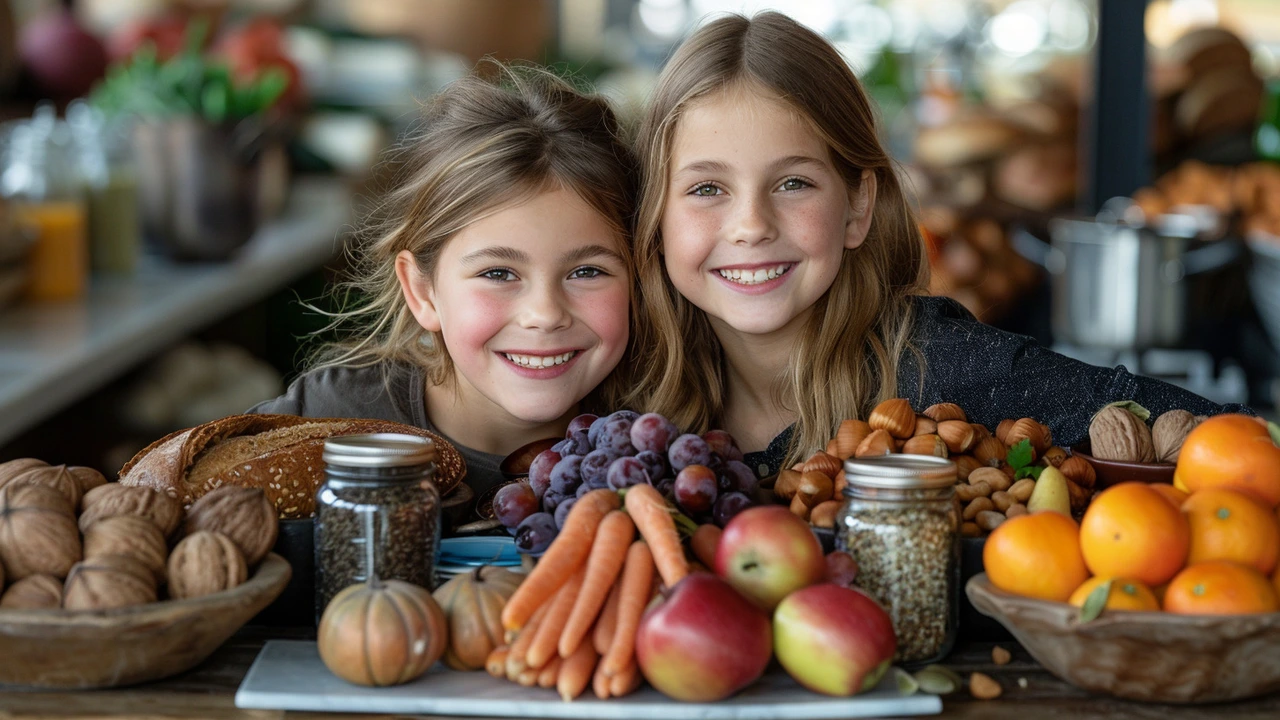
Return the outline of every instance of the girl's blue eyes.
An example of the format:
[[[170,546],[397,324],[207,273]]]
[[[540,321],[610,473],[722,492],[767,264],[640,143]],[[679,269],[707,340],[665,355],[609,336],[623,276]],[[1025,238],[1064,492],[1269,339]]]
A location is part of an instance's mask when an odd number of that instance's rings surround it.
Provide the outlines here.
[[[723,192],[720,187],[712,183],[702,183],[692,188],[689,194],[698,197],[714,197],[719,195]],[[801,190],[812,186],[810,183],[797,177],[784,179],[777,189],[790,192]]]
[[[478,277],[496,282],[510,282],[518,279],[512,270],[504,268],[494,268],[481,272]],[[592,266],[584,266],[575,269],[569,273],[568,278],[573,279],[592,279],[609,275],[603,269]]]

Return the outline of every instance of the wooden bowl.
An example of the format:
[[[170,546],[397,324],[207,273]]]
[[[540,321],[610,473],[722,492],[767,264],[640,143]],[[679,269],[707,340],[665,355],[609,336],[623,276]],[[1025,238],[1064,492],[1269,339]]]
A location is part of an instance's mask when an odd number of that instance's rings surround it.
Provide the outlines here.
[[[1090,444],[1086,441],[1071,448],[1072,454],[1080,456],[1094,467],[1097,478],[1097,487],[1100,489],[1124,482],[1133,481],[1139,482],[1172,484],[1176,465],[1164,463],[1138,463],[1104,460],[1093,457],[1090,453]]]
[[[1206,703],[1238,700],[1280,691],[1280,613],[1228,616],[1191,616],[1154,612],[1106,612],[1088,624],[1078,622],[1079,609],[1071,605],[1016,596],[995,588],[983,573],[969,580],[965,592],[978,610],[1000,621],[1039,663],[1061,679],[1083,689],[1133,700],[1167,703]]]
[[[282,557],[271,552],[248,581],[233,589],[199,598],[166,601],[104,611],[0,610],[0,683],[51,689],[85,689],[137,684],[178,674],[199,664],[279,594],[290,579],[291,567]]]

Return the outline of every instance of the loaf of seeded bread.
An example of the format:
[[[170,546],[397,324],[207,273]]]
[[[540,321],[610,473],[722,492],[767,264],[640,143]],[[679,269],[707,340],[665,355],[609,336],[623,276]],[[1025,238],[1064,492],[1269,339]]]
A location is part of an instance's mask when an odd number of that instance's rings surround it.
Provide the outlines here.
[[[442,497],[464,479],[467,466],[455,447],[436,434],[415,427],[382,420],[327,418],[306,418],[289,415],[251,414],[231,416],[170,434],[137,453],[118,473],[121,484],[154,487],[181,501],[185,507],[215,487],[225,484],[262,488],[283,518],[304,518],[315,514],[315,494],[324,478],[323,445],[328,437],[369,433],[404,433],[430,438],[434,444],[437,488]]]

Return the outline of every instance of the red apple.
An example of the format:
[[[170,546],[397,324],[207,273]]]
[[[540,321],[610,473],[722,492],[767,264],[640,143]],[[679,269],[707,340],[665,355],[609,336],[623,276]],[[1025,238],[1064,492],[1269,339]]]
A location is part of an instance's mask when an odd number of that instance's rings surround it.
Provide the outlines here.
[[[827,554],[825,558],[827,572],[826,581],[843,587],[853,587],[859,568],[857,562],[847,551],[838,550]]]
[[[652,604],[646,611],[636,632],[635,645],[638,665],[645,678],[653,687],[673,699],[691,702],[713,702],[729,697],[759,678],[769,663],[772,647],[772,634],[768,616],[720,578],[712,574],[696,573],[687,576]]]
[[[874,687],[890,666],[896,650],[896,641],[891,618],[881,606],[860,590],[824,583],[805,588],[790,595],[778,606],[773,618],[775,654],[783,668],[800,684],[813,691],[836,696],[849,696]]]
[[[821,545],[806,521],[791,513],[788,508],[780,505],[766,505],[747,509],[734,516],[725,527],[715,557],[715,571],[746,597],[767,611],[772,611],[789,593],[825,580],[827,574],[827,566]]]

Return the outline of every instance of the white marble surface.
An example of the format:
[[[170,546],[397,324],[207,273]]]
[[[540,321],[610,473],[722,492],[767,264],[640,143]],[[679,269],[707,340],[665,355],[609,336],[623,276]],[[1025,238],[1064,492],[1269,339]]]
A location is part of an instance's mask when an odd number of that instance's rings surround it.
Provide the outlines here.
[[[343,229],[354,220],[351,195],[338,179],[302,179],[296,183],[283,216],[262,228],[232,261],[215,264],[174,264],[146,255],[132,276],[95,278],[84,300],[65,303],[22,304],[0,312],[0,445],[83,397],[170,344],[231,313],[252,305],[338,254]]]
[[[673,720],[677,718],[740,720],[885,717],[940,714],[943,705],[937,696],[925,694],[900,697],[891,677],[872,692],[850,698],[831,698],[807,691],[782,673],[774,670],[738,696],[716,703],[698,704],[673,702],[648,687],[624,698],[599,701],[589,691],[574,702],[562,702],[553,689],[528,688],[478,672],[454,672],[439,664],[415,682],[388,688],[370,688],[349,684],[330,673],[322,664],[314,642],[274,640],[266,644],[244,679],[234,699],[237,707],[247,709],[453,715],[523,718],[609,718],[615,720]]]

